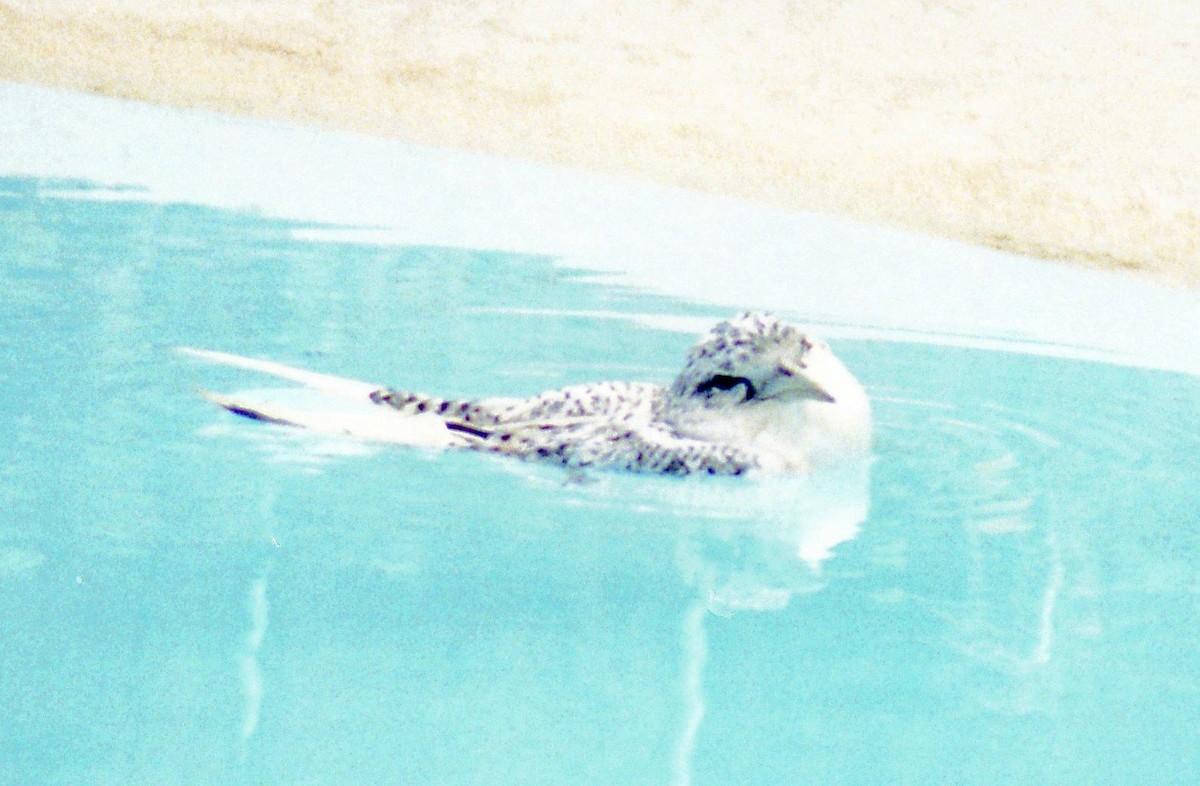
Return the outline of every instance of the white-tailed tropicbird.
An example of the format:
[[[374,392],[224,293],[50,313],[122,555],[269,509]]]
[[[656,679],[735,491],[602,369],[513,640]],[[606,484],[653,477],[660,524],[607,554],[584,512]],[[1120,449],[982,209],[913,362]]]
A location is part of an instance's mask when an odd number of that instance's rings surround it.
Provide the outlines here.
[[[445,399],[302,370],[276,363],[203,350],[181,349],[187,355],[293,380],[313,389],[365,405],[356,413],[322,413],[207,393],[207,397],[232,412],[252,418],[362,438],[413,445],[455,447],[558,463],[571,467],[598,467],[680,475],[695,473],[738,475],[750,470],[801,474],[828,464],[865,458],[870,452],[871,410],[864,389],[824,342],[808,336],[799,328],[763,312],[748,312],[716,325],[693,346],[679,375],[668,388],[650,383],[620,382],[575,385],[528,398]]]

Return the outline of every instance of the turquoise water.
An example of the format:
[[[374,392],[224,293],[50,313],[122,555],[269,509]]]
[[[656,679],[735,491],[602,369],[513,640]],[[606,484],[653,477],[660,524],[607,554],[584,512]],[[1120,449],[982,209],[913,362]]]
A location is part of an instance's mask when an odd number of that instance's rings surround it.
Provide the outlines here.
[[[537,784],[1111,784],[1200,782],[1200,381],[1196,377],[1045,357],[864,339],[831,342],[872,394],[879,429],[869,475],[802,482],[682,481],[602,475],[581,477],[481,456],[375,448],[234,419],[198,399],[196,387],[235,390],[274,384],[239,371],[200,366],[170,351],[183,344],[264,357],[336,374],[454,395],[515,395],[601,378],[670,379],[693,337],[669,327],[724,318],[727,310],[641,293],[540,257],[485,250],[304,241],[308,227],[232,211],[89,196],[87,184],[0,178],[0,700],[0,783],[93,784]]]

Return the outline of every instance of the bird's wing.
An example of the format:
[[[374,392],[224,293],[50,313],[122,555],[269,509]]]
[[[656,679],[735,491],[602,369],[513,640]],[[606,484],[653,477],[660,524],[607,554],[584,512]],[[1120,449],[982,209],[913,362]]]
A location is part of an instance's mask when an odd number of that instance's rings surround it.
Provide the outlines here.
[[[461,434],[450,429],[442,418],[414,411],[399,412],[375,404],[373,397],[382,387],[369,382],[313,372],[279,363],[206,350],[179,348],[181,354],[204,361],[261,373],[298,383],[313,395],[297,396],[295,390],[252,391],[230,394],[201,391],[203,397],[235,414],[272,423],[299,427],[321,433],[342,435],[358,439],[420,447],[464,447],[466,442]]]
[[[203,391],[204,397],[235,414],[269,422],[362,439],[414,446],[459,447],[556,462],[573,467],[603,467],[664,474],[740,474],[756,465],[753,456],[732,447],[687,438],[652,420],[662,389],[649,384],[620,382],[570,387],[526,399],[486,399],[478,402],[456,401],[389,390],[373,383],[313,372],[279,363],[208,350],[180,348],[179,353],[204,361],[253,371],[292,381],[327,398],[296,404],[275,392],[267,397],[260,393],[219,394]]]
[[[465,440],[457,433],[449,429],[444,421],[435,416],[398,414],[370,404],[356,405],[326,398],[296,400],[295,391],[260,390],[228,394],[200,391],[204,398],[237,415],[276,424],[296,427],[319,433],[343,436],[365,441],[387,443],[414,447],[445,448],[466,446]]]
[[[738,475],[757,466],[753,456],[734,447],[687,438],[659,424],[604,421],[585,418],[552,421],[505,423],[488,428],[480,428],[465,436],[469,446],[475,449],[530,459],[560,463],[568,467],[623,469],[627,471],[679,475],[702,473],[722,475]]]
[[[433,414],[442,418],[450,429],[466,433],[477,431],[489,433],[505,425],[509,434],[550,425],[558,428],[575,427],[606,422],[634,422],[651,420],[661,403],[662,387],[645,383],[607,382],[572,386],[546,392],[527,398],[487,398],[475,401],[446,399],[398,390],[380,389],[370,393],[369,400],[407,414]]]

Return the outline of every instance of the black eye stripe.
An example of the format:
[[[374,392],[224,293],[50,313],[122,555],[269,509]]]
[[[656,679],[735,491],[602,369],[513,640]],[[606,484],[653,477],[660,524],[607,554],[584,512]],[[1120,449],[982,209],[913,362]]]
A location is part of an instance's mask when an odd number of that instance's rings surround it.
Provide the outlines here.
[[[749,384],[748,380],[742,377],[736,377],[728,375],[716,375],[707,380],[698,387],[697,392],[706,392],[711,389],[725,390],[729,390],[740,384]]]
[[[745,400],[752,400],[757,394],[757,390],[749,378],[718,374],[701,383],[696,389],[696,394],[700,395],[712,390],[728,391],[740,385],[745,385]]]

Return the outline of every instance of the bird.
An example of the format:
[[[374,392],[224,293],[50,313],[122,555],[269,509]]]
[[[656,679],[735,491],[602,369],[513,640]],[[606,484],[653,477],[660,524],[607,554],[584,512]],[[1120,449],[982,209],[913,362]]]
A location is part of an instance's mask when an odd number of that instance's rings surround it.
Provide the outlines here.
[[[604,469],[671,475],[807,474],[826,466],[868,458],[871,448],[871,410],[866,391],[825,342],[768,312],[747,311],[718,323],[696,341],[671,385],[623,381],[572,385],[525,398],[452,399],[416,393],[313,373],[269,362],[203,350],[180,350],[195,357],[270,373],[371,405],[371,417],[327,429],[367,438],[457,448],[562,465],[573,470]],[[256,405],[214,393],[206,396],[234,414],[286,425],[317,426],[318,421],[275,407]]]

